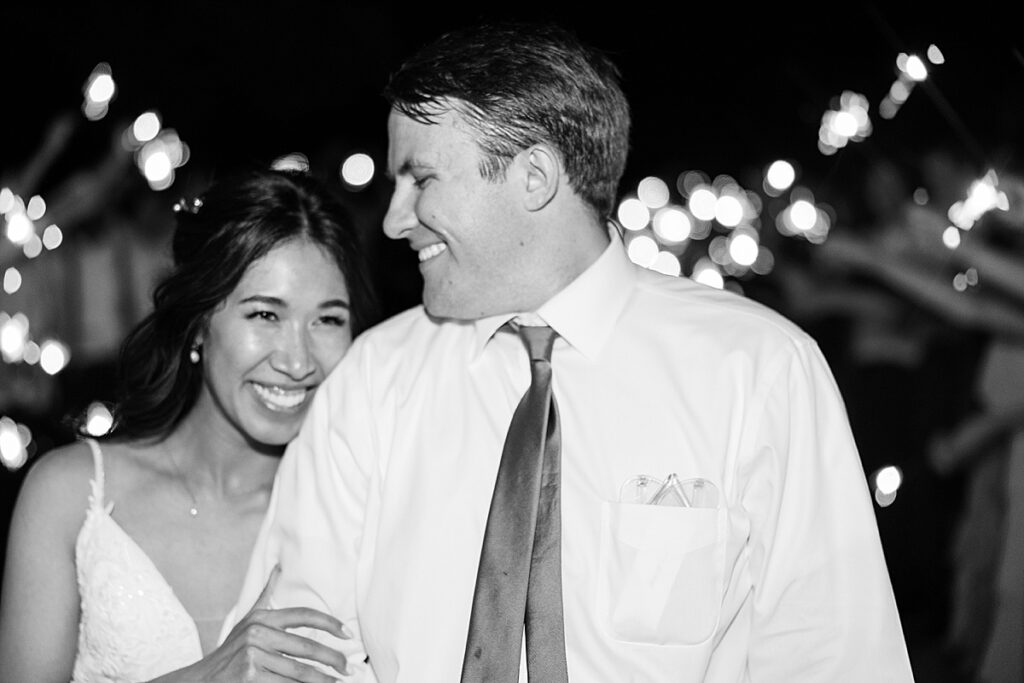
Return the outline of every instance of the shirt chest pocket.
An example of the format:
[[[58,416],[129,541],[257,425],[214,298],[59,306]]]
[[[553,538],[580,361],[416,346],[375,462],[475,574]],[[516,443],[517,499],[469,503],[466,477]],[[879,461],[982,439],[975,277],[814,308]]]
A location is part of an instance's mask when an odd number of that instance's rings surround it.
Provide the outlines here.
[[[718,623],[723,592],[726,509],[673,507],[605,502],[602,506],[600,565],[597,603],[614,638],[626,642],[663,645],[700,645],[712,636]]]

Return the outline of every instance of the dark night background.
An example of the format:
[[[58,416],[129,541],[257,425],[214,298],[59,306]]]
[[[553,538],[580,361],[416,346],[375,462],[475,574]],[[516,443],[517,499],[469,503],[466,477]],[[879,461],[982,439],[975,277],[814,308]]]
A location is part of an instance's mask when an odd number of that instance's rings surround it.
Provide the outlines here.
[[[871,222],[864,186],[871,169],[883,162],[905,169],[910,185],[919,182],[919,159],[939,148],[980,173],[991,166],[1020,172],[1024,61],[1012,24],[999,8],[911,9],[869,4],[743,7],[724,3],[565,5],[519,2],[512,8],[469,11],[427,4],[410,7],[380,2],[188,2],[164,3],[21,2],[3,9],[0,177],[12,176],[40,147],[52,117],[80,107],[84,82],[97,62],[110,64],[119,91],[105,120],[79,121],[69,144],[40,180],[38,192],[45,193],[103,156],[111,134],[146,109],[155,109],[189,146],[191,155],[173,187],[159,194],[164,207],[235,165],[264,163],[291,151],[308,154],[313,171],[337,182],[336,167],[350,153],[363,150],[384,166],[387,106],[379,94],[389,74],[416,47],[449,28],[483,18],[546,19],[555,20],[610,54],[622,71],[624,87],[633,107],[632,152],[622,186],[624,195],[648,174],[671,179],[689,169],[734,176],[745,186],[776,157],[794,161],[804,184],[837,209],[836,227]],[[817,338],[837,374],[867,471],[898,461],[908,482],[891,508],[875,508],[919,681],[959,681],[941,643],[949,608],[948,542],[963,496],[963,480],[931,473],[923,456],[929,434],[954,422],[970,407],[969,391],[982,339],[968,332],[939,335],[920,368],[860,367],[851,360],[847,323],[833,318],[800,319],[768,278],[746,284],[747,293],[793,317]],[[390,187],[380,174],[367,189],[347,196],[363,224],[389,314],[418,302],[418,276],[411,251],[377,236]],[[59,417],[109,392],[109,364],[84,369],[71,363],[46,414],[24,412],[19,420],[33,425],[37,454],[70,438]],[[817,134],[822,114],[844,89],[864,94],[872,103],[873,134],[830,157],[817,151]],[[923,53],[934,42],[946,56],[891,120],[880,119],[873,109],[895,79],[898,52]],[[0,471],[0,519],[5,522],[22,472]],[[0,414],[18,415],[0,401]]]

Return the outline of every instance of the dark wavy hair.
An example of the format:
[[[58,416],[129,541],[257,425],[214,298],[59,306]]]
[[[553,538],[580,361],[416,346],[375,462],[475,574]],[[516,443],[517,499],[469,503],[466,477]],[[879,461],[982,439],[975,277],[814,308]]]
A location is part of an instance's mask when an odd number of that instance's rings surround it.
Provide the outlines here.
[[[195,204],[177,212],[177,224],[173,238],[173,268],[154,290],[152,312],[131,331],[122,344],[119,361],[114,436],[164,438],[194,406],[202,381],[202,367],[188,362],[191,345],[214,311],[233,291],[250,265],[282,243],[301,238],[320,246],[335,259],[345,279],[350,298],[350,325],[354,337],[378,320],[377,299],[350,215],[337,198],[319,180],[299,171],[253,170],[226,177],[213,184]]]
[[[480,170],[482,178],[500,180],[517,152],[539,142],[550,144],[560,153],[571,187],[604,218],[611,213],[628,152],[630,117],[629,105],[621,89],[619,70],[605,55],[579,41],[573,34],[552,24],[506,22],[470,27],[447,33],[412,56],[391,77],[383,94],[395,110],[422,123],[430,123],[454,108],[477,134],[477,142],[485,157]]]

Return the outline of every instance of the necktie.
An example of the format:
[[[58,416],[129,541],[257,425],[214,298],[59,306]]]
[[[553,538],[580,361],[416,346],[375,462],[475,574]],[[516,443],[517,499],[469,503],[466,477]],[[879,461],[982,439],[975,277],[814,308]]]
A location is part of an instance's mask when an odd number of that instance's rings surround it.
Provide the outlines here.
[[[489,512],[477,578],[461,679],[462,683],[517,683],[524,625],[526,630],[528,675],[531,683],[568,682],[562,610],[560,540],[560,433],[557,409],[551,390],[551,351],[556,333],[548,327],[522,327],[517,330],[531,358],[531,383],[513,415],[502,454]]]

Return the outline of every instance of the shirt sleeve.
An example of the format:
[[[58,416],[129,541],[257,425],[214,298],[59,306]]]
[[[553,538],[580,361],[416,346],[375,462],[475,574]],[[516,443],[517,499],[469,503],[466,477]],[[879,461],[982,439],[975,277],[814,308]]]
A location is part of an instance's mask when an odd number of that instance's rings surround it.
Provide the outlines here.
[[[298,628],[298,632],[346,654],[350,675],[345,681],[375,682],[361,639],[356,606],[357,559],[361,541],[371,472],[370,459],[375,450],[370,402],[356,363],[352,351],[318,389],[299,434],[289,445],[278,469],[268,510],[255,545],[240,597],[224,628],[224,635],[253,605],[275,565],[280,564],[281,572],[271,598],[271,608],[302,606],[317,609],[339,618],[354,636],[343,640],[319,630]]]
[[[748,670],[750,682],[773,681],[913,681],[912,672],[864,472],[838,388],[819,349],[811,340],[793,347],[774,368],[761,400],[760,417],[749,433],[751,458],[744,464],[742,504],[750,518],[750,567],[754,587]]]

